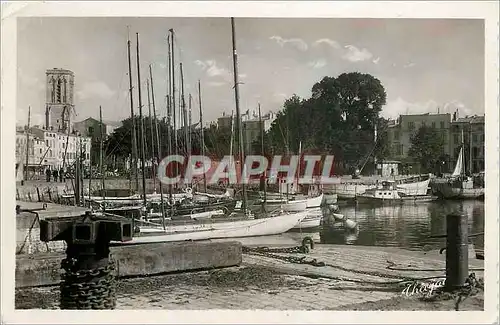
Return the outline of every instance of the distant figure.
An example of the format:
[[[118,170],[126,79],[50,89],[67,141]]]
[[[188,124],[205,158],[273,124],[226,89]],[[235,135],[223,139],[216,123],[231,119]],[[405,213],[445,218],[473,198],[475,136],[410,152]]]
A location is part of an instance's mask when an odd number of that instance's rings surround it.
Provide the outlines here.
[[[47,168],[45,172],[46,176],[46,181],[49,182],[51,181],[51,173],[50,168]]]
[[[59,181],[61,182],[65,182],[64,172],[63,168],[60,168],[59,173]]]
[[[57,182],[58,182],[58,170],[56,169],[54,169],[52,174],[53,174],[54,181]]]
[[[391,168],[391,176],[394,176],[394,170],[395,169]]]

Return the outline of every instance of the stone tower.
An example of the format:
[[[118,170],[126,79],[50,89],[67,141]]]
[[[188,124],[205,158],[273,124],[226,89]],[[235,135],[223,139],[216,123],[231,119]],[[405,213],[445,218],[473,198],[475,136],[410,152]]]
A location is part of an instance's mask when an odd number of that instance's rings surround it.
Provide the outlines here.
[[[61,132],[72,132],[72,123],[75,114],[73,101],[74,93],[74,75],[73,71],[55,68],[46,71],[46,128]]]

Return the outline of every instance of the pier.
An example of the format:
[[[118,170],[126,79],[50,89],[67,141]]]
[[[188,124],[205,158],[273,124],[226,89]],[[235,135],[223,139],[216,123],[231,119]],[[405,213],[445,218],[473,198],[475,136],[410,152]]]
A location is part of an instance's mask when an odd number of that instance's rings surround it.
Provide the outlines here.
[[[320,310],[351,310],[355,309],[410,310],[431,308],[422,298],[445,286],[445,280],[450,277],[447,268],[447,255],[438,250],[412,251],[394,247],[379,247],[321,244],[320,238],[315,238],[307,251],[293,250],[308,234],[296,234],[248,238],[232,240],[227,239],[193,242],[163,243],[111,247],[111,255],[116,262],[116,309],[152,308],[158,309],[285,309]],[[59,308],[59,285],[61,281],[59,270],[66,246],[64,242],[41,242],[39,227],[29,212],[21,212],[18,216],[18,249],[16,260],[16,308]],[[81,214],[86,209],[49,204],[18,202],[22,209],[37,209],[38,219],[43,220],[49,216],[69,217]],[[473,245],[468,245],[465,252],[449,263],[460,263],[464,271],[457,276],[473,274],[475,280],[484,278],[483,261],[477,258]],[[459,310],[478,309],[485,297],[479,281],[466,305],[459,306]],[[456,309],[456,299],[449,298],[436,304],[438,309],[451,310]],[[41,306],[34,305],[44,301]]]

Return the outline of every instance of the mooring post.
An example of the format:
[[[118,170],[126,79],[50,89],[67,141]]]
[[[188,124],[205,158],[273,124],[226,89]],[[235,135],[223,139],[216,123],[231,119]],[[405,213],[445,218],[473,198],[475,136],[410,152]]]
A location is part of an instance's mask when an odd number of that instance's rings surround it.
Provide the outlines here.
[[[61,263],[61,267],[65,272],[61,275],[62,281],[60,287],[60,309],[114,309],[116,304],[116,276],[115,263],[110,254],[110,241],[128,241],[132,239],[132,226],[130,221],[95,216],[87,211],[84,216],[76,217],[48,218],[40,221],[40,239],[45,242],[63,240],[67,243],[66,257]]]
[[[445,286],[446,290],[450,291],[464,286],[469,274],[468,273],[468,219],[466,215],[454,213],[454,214],[447,215],[446,223],[447,227],[446,261],[446,279]]]

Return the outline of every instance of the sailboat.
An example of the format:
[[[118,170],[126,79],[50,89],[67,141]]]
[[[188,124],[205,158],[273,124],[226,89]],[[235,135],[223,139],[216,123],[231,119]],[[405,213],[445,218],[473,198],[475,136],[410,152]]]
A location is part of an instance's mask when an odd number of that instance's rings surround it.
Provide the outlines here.
[[[464,162],[463,145],[460,150],[454,170],[450,178],[446,183],[441,183],[436,185],[437,187],[436,191],[438,196],[447,199],[479,199],[484,197],[484,187],[476,187],[474,183],[473,178],[465,175],[464,170]]]
[[[247,206],[247,202],[245,185],[241,184],[243,193],[241,211],[233,212],[228,215],[216,216],[209,213],[204,215],[204,218],[194,218],[190,216],[181,220],[169,220],[161,224],[148,221],[138,221],[135,237],[130,243],[163,242],[193,240],[201,240],[221,238],[227,238],[272,235],[278,234],[288,231],[302,221],[308,215],[305,211],[290,213],[279,212],[274,215],[272,214],[262,218],[256,218],[250,211]],[[239,105],[237,58],[235,43],[235,37],[234,18],[231,19],[233,50],[234,76],[237,126],[239,137],[242,140],[242,131],[240,123],[241,119]],[[239,140],[240,150],[240,156],[243,157],[243,142]]]

